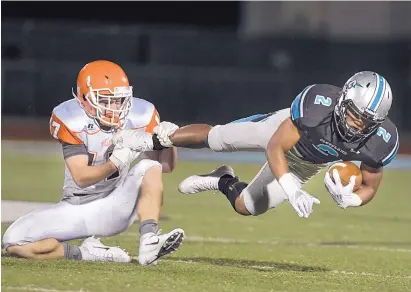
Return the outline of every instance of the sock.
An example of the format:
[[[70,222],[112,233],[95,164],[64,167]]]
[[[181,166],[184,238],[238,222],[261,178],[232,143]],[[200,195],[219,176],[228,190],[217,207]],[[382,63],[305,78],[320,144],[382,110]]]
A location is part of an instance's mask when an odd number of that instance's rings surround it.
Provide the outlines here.
[[[237,198],[241,193],[243,189],[247,187],[248,184],[247,184],[243,182],[239,182],[239,178],[237,177],[233,177],[230,175],[225,175],[220,178],[220,179],[218,183],[219,190],[224,194],[231,204],[235,211],[235,202]]]
[[[64,258],[76,260],[80,260],[82,259],[82,255],[79,247],[77,246],[64,243],[63,242],[64,250]]]
[[[140,223],[139,229],[140,235],[142,235],[150,232],[157,233],[158,229],[158,225],[157,222],[153,219],[149,219]]]

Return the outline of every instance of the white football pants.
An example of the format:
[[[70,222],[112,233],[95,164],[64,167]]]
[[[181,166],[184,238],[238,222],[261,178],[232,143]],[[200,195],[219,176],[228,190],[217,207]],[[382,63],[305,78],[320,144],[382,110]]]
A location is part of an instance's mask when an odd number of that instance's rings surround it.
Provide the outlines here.
[[[244,121],[236,122],[223,125],[218,125],[212,128],[208,136],[208,143],[211,149],[218,152],[255,151],[264,152],[272,136],[283,121],[290,117],[290,108],[286,108],[278,111],[258,122]],[[258,215],[264,213],[269,209],[276,207],[287,198],[282,188],[274,177],[267,162],[266,162],[254,178],[245,189],[241,193],[248,211],[253,215]],[[290,172],[298,182],[302,185],[308,181],[313,176],[320,172],[327,164],[315,164],[303,161],[295,149],[292,149],[285,154]]]
[[[61,242],[77,239],[85,238],[93,235],[104,237],[116,235],[126,230],[133,222],[136,218],[137,212],[137,200],[140,189],[145,173],[151,168],[155,166],[162,166],[159,162],[151,160],[145,159],[135,165],[128,173],[123,182],[106,197],[81,205],[73,205],[65,201],[61,201],[54,206],[38,209],[16,220],[6,231],[2,239],[5,250],[10,246],[21,245],[49,238],[54,238]]]

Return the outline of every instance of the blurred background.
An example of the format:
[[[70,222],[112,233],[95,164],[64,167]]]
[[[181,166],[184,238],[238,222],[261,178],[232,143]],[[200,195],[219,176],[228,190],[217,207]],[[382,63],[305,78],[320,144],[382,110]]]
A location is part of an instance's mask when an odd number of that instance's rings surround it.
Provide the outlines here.
[[[306,86],[313,83],[325,83],[341,86],[354,73],[361,70],[373,70],[383,75],[390,83],[395,96],[390,118],[399,126],[401,141],[400,152],[408,151],[411,120],[407,114],[411,104],[411,2],[219,2],[104,2],[2,2],[1,34],[2,38],[1,82],[3,138],[32,135],[49,137],[47,122],[53,107],[70,98],[78,72],[86,63],[98,59],[106,59],[119,63],[125,70],[134,88],[134,95],[152,101],[158,109],[162,119],[181,123],[204,122],[214,124],[227,122],[242,117],[289,107],[294,97]],[[33,129],[22,135],[21,121],[26,129],[28,122]]]

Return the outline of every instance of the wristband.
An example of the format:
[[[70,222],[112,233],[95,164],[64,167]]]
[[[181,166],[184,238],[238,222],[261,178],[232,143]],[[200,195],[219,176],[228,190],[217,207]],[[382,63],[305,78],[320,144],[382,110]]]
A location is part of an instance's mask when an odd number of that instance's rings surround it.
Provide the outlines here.
[[[166,148],[168,147],[164,147],[160,142],[158,138],[157,134],[153,134],[152,136],[153,146],[153,150],[162,150]]]
[[[362,204],[362,200],[361,199],[357,194],[353,192],[352,195],[352,199],[351,206],[356,207],[360,206]]]
[[[301,188],[294,178],[291,173],[287,173],[282,176],[281,177],[278,181],[280,185],[283,189],[287,196],[288,197],[292,196]]]

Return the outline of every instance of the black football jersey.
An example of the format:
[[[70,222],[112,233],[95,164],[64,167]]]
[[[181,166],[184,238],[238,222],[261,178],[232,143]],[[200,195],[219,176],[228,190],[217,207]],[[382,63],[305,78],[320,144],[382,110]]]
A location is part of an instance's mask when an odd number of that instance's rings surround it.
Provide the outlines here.
[[[307,87],[296,97],[291,106],[291,118],[294,124],[300,131],[301,137],[295,148],[302,156],[303,160],[318,164],[331,162],[340,160],[347,161],[360,161],[371,167],[376,168],[387,165],[393,160],[397,153],[399,146],[399,139],[396,127],[392,121],[387,118],[377,130],[369,137],[366,140],[359,143],[351,143],[343,141],[340,137],[338,131],[334,122],[333,111],[342,89],[335,86],[324,84],[316,84]]]

